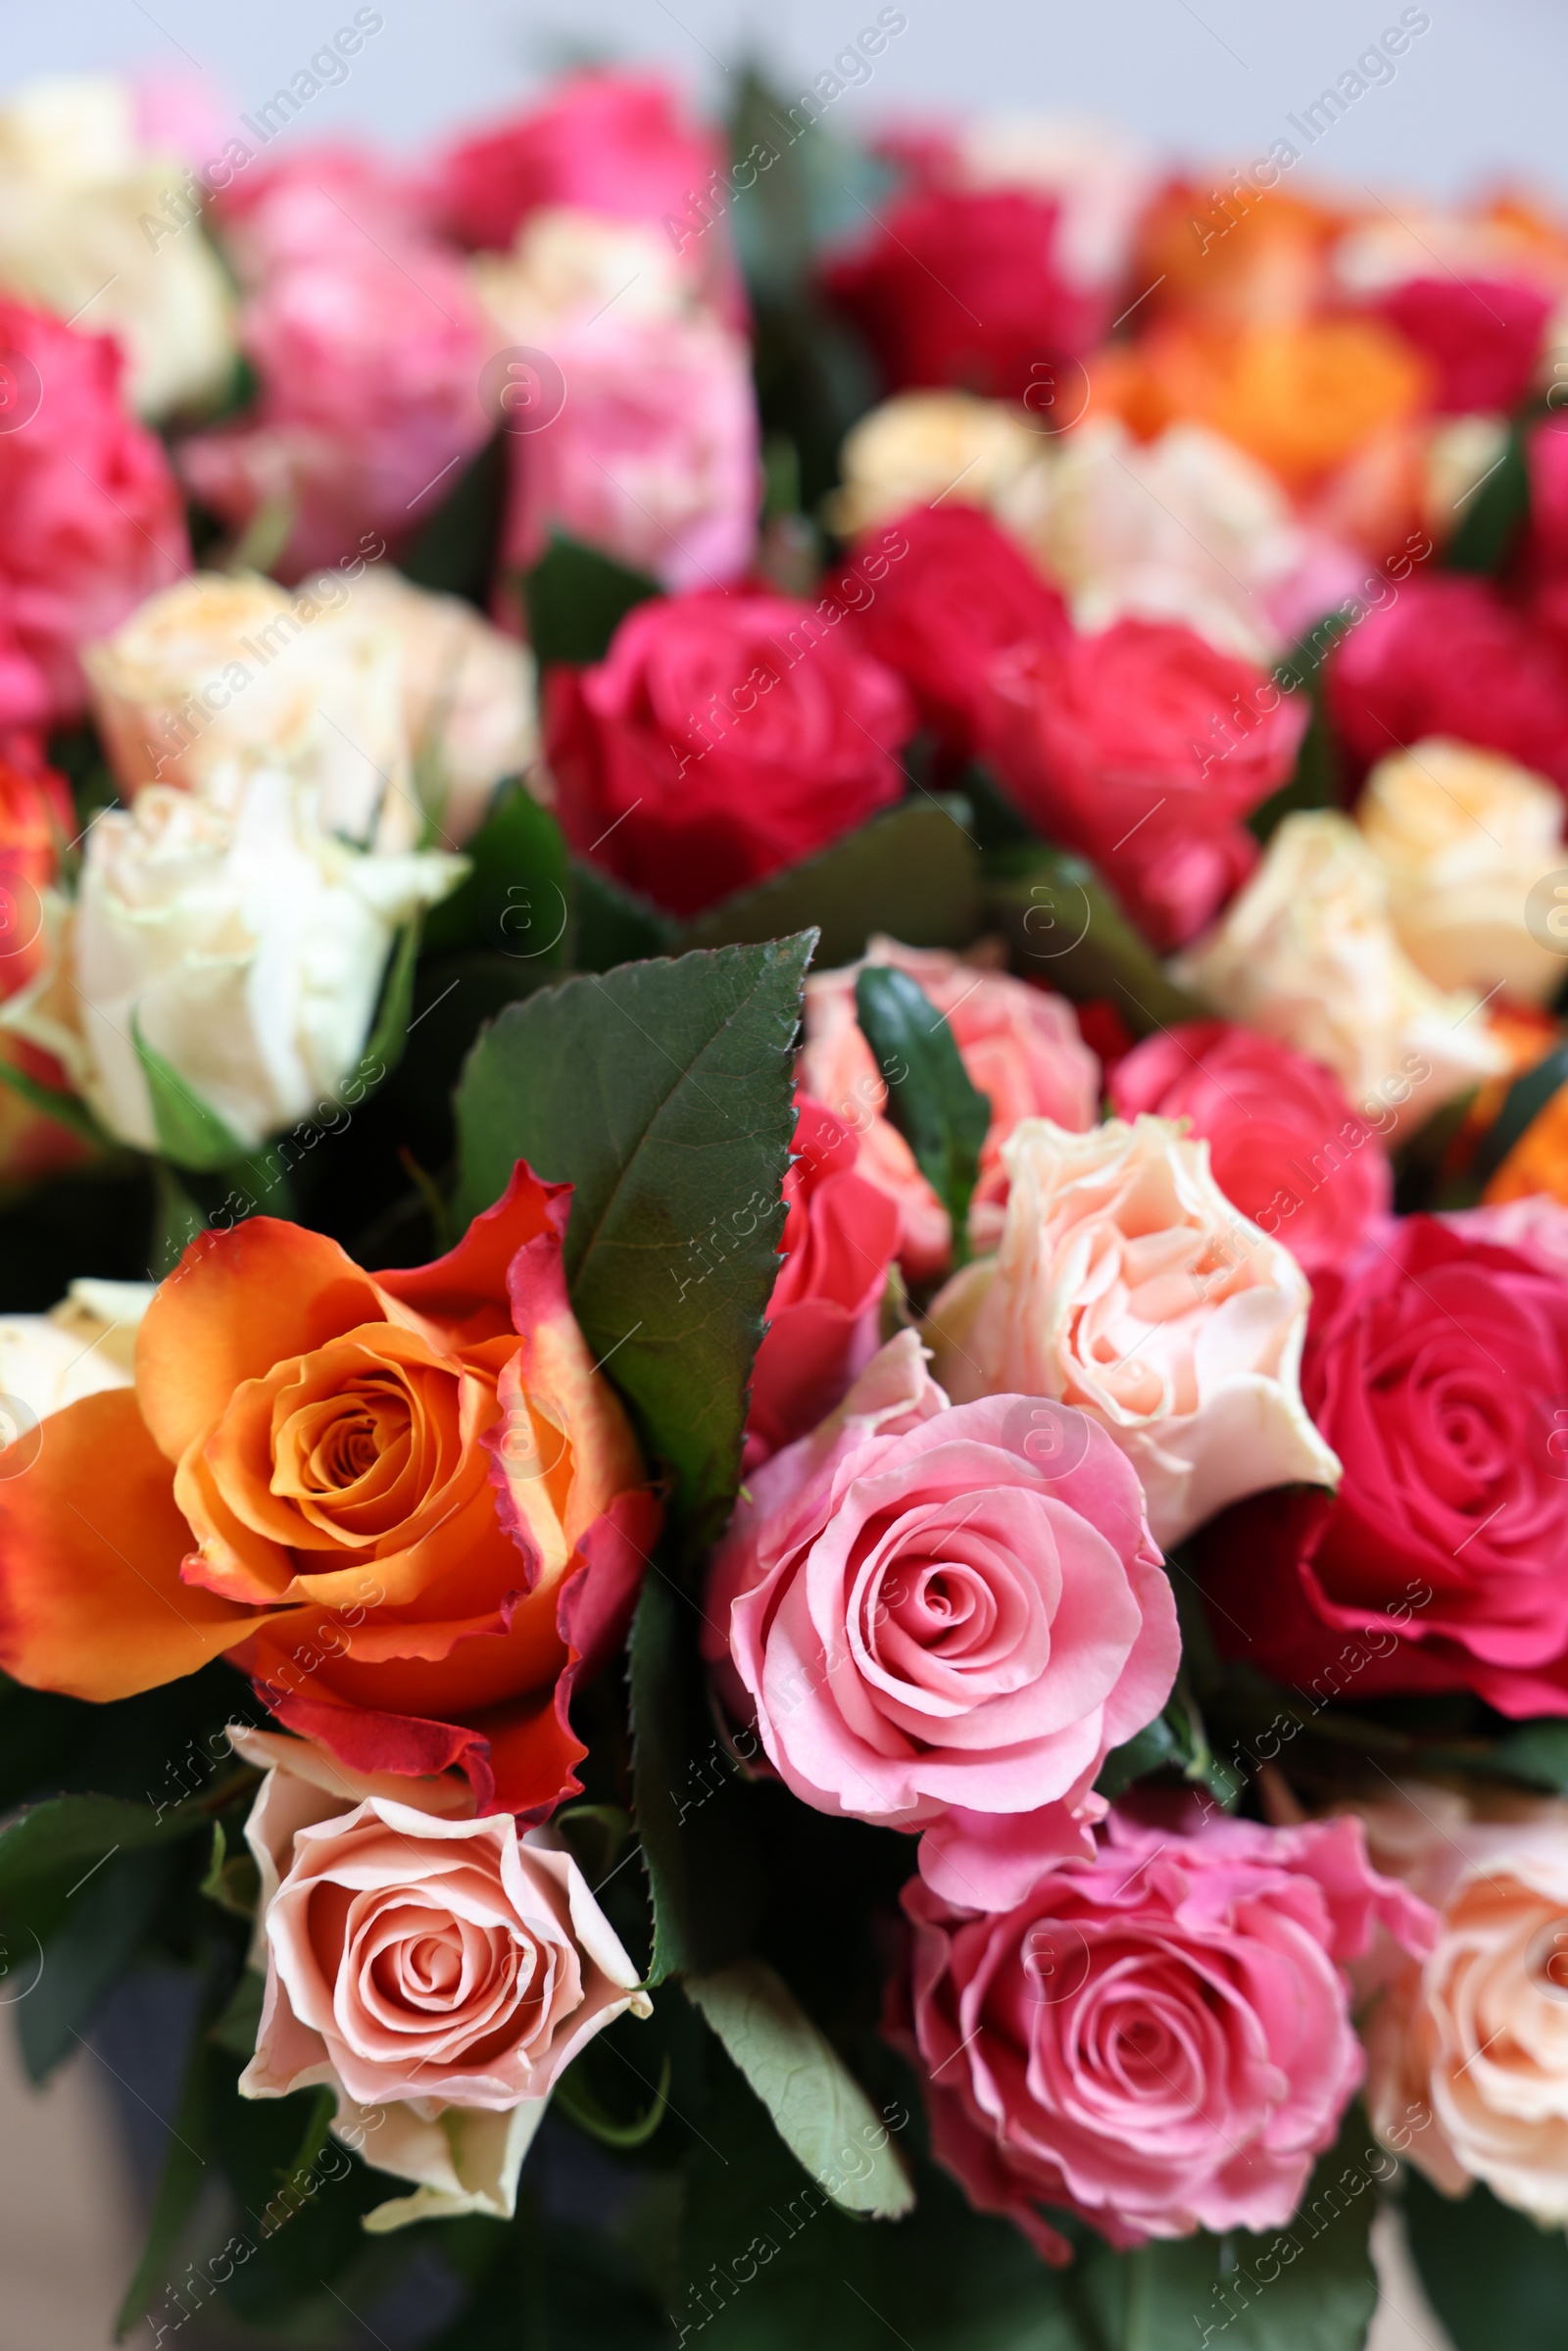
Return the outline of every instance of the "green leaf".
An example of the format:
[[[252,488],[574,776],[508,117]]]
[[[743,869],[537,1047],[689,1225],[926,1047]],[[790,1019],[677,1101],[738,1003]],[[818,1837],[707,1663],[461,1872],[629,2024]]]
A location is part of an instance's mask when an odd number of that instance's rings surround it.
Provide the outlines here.
[[[1109,1751],[1095,1783],[1097,1792],[1113,1800],[1138,1781],[1179,1761],[1179,1744],[1174,1731],[1162,1713],[1126,1743]]]
[[[407,1040],[421,935],[421,921],[416,917],[398,930],[382,984],[376,1016],[360,1064],[362,1070],[370,1063],[378,1064],[381,1074],[368,1084],[362,1101],[377,1088],[401,1060]]]
[[[1556,1717],[1522,1723],[1497,1742],[1492,1752],[1493,1767],[1511,1776],[1568,1795],[1568,1722]]]
[[[889,965],[862,967],[856,984],[857,1016],[887,1086],[886,1114],[908,1142],[918,1165],[948,1209],[952,1224],[955,1264],[966,1261],[968,1210],[991,1115],[989,1101],[969,1079],[949,1023],[909,975]]]
[[[79,1885],[117,1856],[173,1842],[206,1830],[212,1816],[211,1799],[171,1810],[161,1818],[153,1804],[86,1793],[62,1795],[33,1806],[0,1836],[0,1918],[24,1922],[46,1940],[67,1916],[67,1905]]]
[[[1008,937],[1016,969],[1078,1002],[1107,997],[1136,1038],[1186,1020],[1210,1017],[1207,1006],[1170,981],[1143,939],[1129,923],[1094,867],[1078,856],[1043,845],[1020,844],[991,852],[986,858],[985,911],[987,923]]]
[[[871,933],[883,932],[912,947],[961,947],[973,939],[980,926],[979,856],[964,823],[968,808],[961,799],[915,798],[840,840],[821,854],[716,906],[695,922],[683,936],[686,946],[706,947],[783,936],[813,923],[819,927],[818,966],[834,966],[858,959]]]
[[[115,1149],[114,1139],[107,1135],[83,1101],[72,1093],[45,1085],[21,1068],[6,1055],[0,1053],[0,1080],[28,1103],[85,1141],[101,1149]]]
[[[67,1893],[62,1915],[44,1940],[42,1962],[35,1985],[20,2001],[16,2010],[19,2044],[29,2079],[39,2084],[79,2046],[107,1995],[136,1960],[169,1876],[169,1852],[125,1852],[77,1881]]]
[[[1335,2149],[1320,2160],[1297,2213],[1284,2229],[1257,2234],[1237,2230],[1220,2237],[1206,2232],[1119,2254],[1088,2229],[1072,2229],[1078,2251],[1070,2281],[1105,2351],[1192,2351],[1205,2342],[1228,2351],[1361,2351],[1378,2295],[1367,2240],[1380,2180],[1392,2175],[1391,2158],[1371,2140],[1358,2109],[1351,2107]]]
[[[1300,641],[1274,672],[1276,680],[1307,694],[1311,713],[1291,777],[1250,814],[1246,822],[1257,840],[1266,844],[1285,815],[1299,810],[1341,807],[1344,800],[1339,747],[1327,714],[1323,664],[1327,652],[1347,629],[1343,614],[1331,613]]]
[[[403,575],[425,589],[463,596],[482,610],[488,609],[507,499],[507,436],[498,431],[484,449],[444,484],[432,485],[429,499],[416,499],[419,535],[399,560]]]
[[[1447,2199],[1411,2169],[1405,2181],[1404,2210],[1410,2250],[1432,2306],[1458,2351],[1562,2351],[1568,2321],[1568,2243],[1561,2229],[1544,2229],[1523,2214],[1500,2202],[1479,2181],[1461,2200]]]
[[[554,2094],[555,2103],[570,2121],[592,2137],[622,2152],[635,2150],[650,2141],[663,2120],[672,2071],[671,2060],[666,2051],[652,2102],[643,2114],[628,2122],[620,2122],[608,2113],[588,2083],[580,2058],[558,2079]]]
[[[628,1401],[648,1452],[673,1472],[672,1512],[691,1551],[706,1547],[723,1528],[735,1493],[751,1367],[775,1275],[783,1214],[781,1189],[794,1124],[791,1054],[812,933],[785,941],[685,955],[574,979],[505,1009],[469,1054],[456,1098],[460,1174],[456,1213],[460,1228],[502,1194],[516,1159],[575,1187],[564,1254],[573,1307],[590,1346]]]
[[[1568,1080],[1568,1044],[1560,1045],[1515,1080],[1505,1096],[1497,1116],[1477,1147],[1471,1165],[1472,1181],[1484,1187],[1531,1125]]]
[[[808,2172],[846,2210],[896,2220],[912,2208],[913,2194],[908,2173],[866,2094],[774,1971],[762,1959],[746,1958],[716,1973],[689,1977],[684,1987],[770,2116],[780,2135]],[[846,2166],[841,2150],[854,2145],[864,2159]]]
[[[760,1900],[756,1827],[747,1810],[748,1790],[723,1766],[696,1657],[697,1604],[678,1592],[657,1567],[643,1582],[629,1639],[628,1671],[633,1748],[635,1817],[654,1916],[654,1941],[647,1981],[656,1985],[671,1975],[716,1968],[740,1956],[747,1944]]]
[[[594,548],[564,534],[555,534],[543,559],[524,576],[523,587],[531,642],[542,679],[551,662],[590,663],[602,660],[620,621],[636,606],[663,593],[658,581],[625,567]]]
[[[175,1267],[189,1243],[205,1230],[206,1219],[166,1159],[155,1159],[152,1164],[154,1181],[155,1204],[149,1263],[157,1278],[161,1279]]]
[[[165,1056],[148,1044],[141,1030],[139,1012],[133,1008],[131,1018],[132,1038],[146,1081],[159,1153],[179,1167],[208,1172],[243,1155],[244,1147],[216,1109],[207,1103]]]
[[[260,2028],[266,1982],[265,1977],[247,1966],[224,2008],[210,2030],[209,2037],[216,2045],[247,2062],[255,2052]]]
[[[585,860],[573,857],[570,862],[574,924],[574,964],[578,971],[604,973],[623,963],[653,957],[676,948],[680,940],[680,926],[651,904]]]
[[[550,972],[565,967],[568,942],[568,860],[564,841],[555,817],[519,783],[509,790],[465,848],[471,871],[458,889],[425,916],[422,944],[433,953],[461,950],[480,944]]]
[[[1492,576],[1502,571],[1510,561],[1530,514],[1530,479],[1526,449],[1526,432],[1539,416],[1539,409],[1511,420],[1503,453],[1497,464],[1460,503],[1464,513],[1442,558],[1446,568]]]

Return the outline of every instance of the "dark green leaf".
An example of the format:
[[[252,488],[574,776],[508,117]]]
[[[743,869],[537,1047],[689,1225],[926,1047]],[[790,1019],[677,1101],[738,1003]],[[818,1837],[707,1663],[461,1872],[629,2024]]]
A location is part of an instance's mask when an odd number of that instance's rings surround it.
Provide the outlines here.
[[[1525,436],[1537,418],[1532,415],[1512,419],[1501,459],[1460,502],[1462,514],[1442,559],[1446,568],[1494,576],[1507,567],[1530,516],[1530,481]]]
[[[147,1043],[140,1026],[139,1013],[133,1009],[131,1017],[132,1038],[146,1081],[160,1154],[178,1166],[199,1171],[213,1170],[242,1155],[244,1148],[218,1111],[206,1102],[171,1062]]]
[[[602,660],[620,621],[636,606],[662,593],[659,582],[625,567],[594,548],[564,535],[554,535],[546,554],[525,576],[523,586],[531,642],[542,679],[551,662],[590,663]]]
[[[1544,2229],[1525,2215],[1502,2203],[1479,2182],[1461,2200],[1446,2198],[1412,2170],[1405,2180],[1404,2209],[1410,2249],[1431,2304],[1458,2351],[1560,2351],[1568,2337],[1568,2243],[1561,2229]]]
[[[745,1951],[760,1894],[755,1832],[746,1816],[746,1790],[724,1766],[708,1710],[696,1656],[696,1607],[657,1568],[644,1579],[629,1641],[629,1693],[634,1745],[634,1799],[636,1823],[654,1912],[654,1944],[647,1980],[656,1984],[671,1975],[720,1967]]]
[[[79,2046],[109,1992],[136,1961],[154,1911],[169,1880],[169,1852],[123,1852],[69,1889],[61,1918],[45,1938],[37,1983],[16,2006],[19,2042],[28,2077],[37,2084]]]
[[[1093,866],[1079,857],[1042,845],[1018,845],[991,853],[986,859],[985,906],[987,922],[1008,937],[1016,969],[1078,1002],[1107,997],[1137,1038],[1182,1021],[1209,1017],[1208,1007],[1170,981],[1145,942],[1128,922]]]
[[[519,783],[511,788],[464,849],[472,869],[457,891],[429,911],[425,919],[422,946],[435,954],[482,945],[519,960],[536,963],[545,974],[564,967],[566,959],[568,858],[556,818]]]
[[[1178,1761],[1179,1749],[1175,1733],[1162,1714],[1131,1739],[1108,1753],[1095,1784],[1098,1792],[1113,1800],[1138,1781]]]
[[[620,2122],[608,2113],[590,2086],[580,2058],[560,2077],[554,2092],[554,2102],[577,2127],[602,2143],[623,2152],[637,2149],[651,2140],[664,2117],[672,2064],[666,2051],[654,2096],[645,2111],[630,2122]]]
[[[255,2051],[260,2026],[265,1988],[265,1977],[247,1967],[243,1972],[225,2007],[211,2029],[209,2037],[220,2047],[247,2062]]]
[[[790,940],[634,965],[541,992],[503,1012],[470,1053],[456,1099],[461,1169],[456,1213],[460,1227],[499,1196],[519,1157],[543,1177],[574,1184],[565,1260],[573,1306],[596,1357],[610,1364],[652,1456],[674,1471],[673,1510],[691,1548],[705,1547],[723,1527],[735,1490],[751,1365],[776,1271],[784,1175],[793,1124],[791,1054],[811,933]]]
[[[212,1814],[200,1804],[182,1805],[160,1818],[154,1805],[95,1794],[68,1794],[32,1806],[0,1837],[0,1919],[24,1922],[47,1940],[64,1920],[74,1887],[116,1856],[174,1842],[205,1831]]]
[[[506,479],[508,436],[498,432],[468,465],[444,483],[433,484],[428,498],[416,499],[420,534],[399,560],[406,577],[428,590],[461,595],[483,610],[488,607],[507,498]]]
[[[421,923],[416,916],[398,931],[384,975],[375,1019],[360,1064],[363,1072],[373,1068],[379,1073],[368,1080],[367,1093],[374,1090],[401,1060],[407,1040],[421,935]]]
[[[149,1263],[151,1270],[160,1280],[174,1268],[187,1246],[206,1228],[206,1219],[166,1159],[153,1161],[155,1207]]]
[[[1298,810],[1340,807],[1343,801],[1341,759],[1325,705],[1323,661],[1325,653],[1345,630],[1342,615],[1330,614],[1275,670],[1276,679],[1286,684],[1300,680],[1299,690],[1308,696],[1311,713],[1291,777],[1248,817],[1249,827],[1258,840],[1266,844],[1285,815]]]
[[[963,822],[967,811],[962,799],[915,798],[832,845],[820,855],[711,909],[691,926],[683,943],[695,948],[780,937],[814,923],[820,927],[819,966],[835,966],[859,958],[872,932],[883,932],[912,947],[962,947],[974,938],[980,923],[979,857]]]
[[[1498,1741],[1493,1751],[1493,1765],[1508,1775],[1568,1795],[1568,1723],[1557,1717],[1523,1723]]]
[[[989,1102],[968,1076],[948,1020],[907,973],[890,966],[868,965],[860,970],[856,985],[857,1016],[887,1086],[886,1114],[908,1142],[917,1163],[949,1211],[956,1265],[967,1258],[967,1217],[991,1114]]]
[[[574,947],[572,960],[578,971],[605,973],[623,963],[658,956],[679,944],[679,926],[645,900],[624,888],[610,875],[574,857],[570,861]]]
[[[83,1101],[74,1094],[45,1085],[21,1068],[7,1056],[0,1054],[0,1080],[32,1106],[92,1145],[107,1149],[114,1148],[113,1139],[107,1136]]]
[[[1556,1048],[1513,1082],[1492,1126],[1482,1138],[1471,1163],[1471,1177],[1477,1184],[1485,1184],[1568,1079],[1568,1043]]]

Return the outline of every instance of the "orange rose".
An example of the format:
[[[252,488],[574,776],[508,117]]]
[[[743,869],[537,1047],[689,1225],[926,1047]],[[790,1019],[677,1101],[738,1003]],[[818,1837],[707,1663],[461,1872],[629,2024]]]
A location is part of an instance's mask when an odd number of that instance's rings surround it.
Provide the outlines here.
[[[18,993],[35,977],[45,957],[43,890],[57,878],[60,847],[75,829],[66,780],[47,767],[31,772],[0,755],[0,1003]],[[32,1106],[17,1090],[0,1079],[0,1178],[27,1183],[87,1158],[90,1149],[80,1138]],[[19,1039],[0,1034],[0,1055],[27,1076],[53,1089],[69,1091],[69,1082],[56,1059]]]
[[[470,1778],[480,1809],[541,1816],[576,1786],[571,1769],[584,1752],[565,1711],[575,1674],[603,1658],[623,1625],[659,1519],[622,1408],[594,1367],[567,1301],[562,1258],[571,1187],[542,1183],[519,1161],[507,1194],[435,1264],[370,1277],[325,1236],[264,1217],[198,1238],[155,1297],[138,1333],[135,1388],[87,1397],[45,1421],[35,1460],[0,1486],[0,1665],[21,1682],[103,1702],[162,1684],[230,1651],[283,1723],[323,1742],[353,1769],[427,1774],[458,1766]]]
[[[1420,406],[1428,386],[1425,365],[1404,339],[1375,320],[1344,318],[1294,323],[1257,323],[1234,332],[1182,325],[1155,328],[1131,355],[1108,354],[1096,368],[1096,388],[1146,437],[1180,418],[1204,423],[1258,459],[1293,492],[1306,492],[1383,434],[1404,423]]]

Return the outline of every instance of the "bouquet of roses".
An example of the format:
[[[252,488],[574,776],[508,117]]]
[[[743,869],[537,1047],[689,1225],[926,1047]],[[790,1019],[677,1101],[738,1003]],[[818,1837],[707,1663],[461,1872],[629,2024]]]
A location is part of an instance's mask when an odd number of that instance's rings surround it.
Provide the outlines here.
[[[1568,2269],[1568,855],[1567,223],[1519,196],[1417,217],[1328,193],[1288,138],[1212,188],[1051,122],[902,126],[860,149],[833,109],[907,25],[887,9],[795,97],[751,78],[722,129],[655,81],[597,68],[414,168],[271,140],[381,27],[368,9],[231,136],[174,91],[55,82],[0,106],[0,1979],[32,2078],[127,2030],[167,2156],[119,2329],[439,2345],[907,2345],[909,2351],[1361,2345],[1374,2309],[1373,2216],[1395,2211],[1459,2351],[1553,2343]],[[1429,28],[1411,8],[1341,82],[1341,111]]]

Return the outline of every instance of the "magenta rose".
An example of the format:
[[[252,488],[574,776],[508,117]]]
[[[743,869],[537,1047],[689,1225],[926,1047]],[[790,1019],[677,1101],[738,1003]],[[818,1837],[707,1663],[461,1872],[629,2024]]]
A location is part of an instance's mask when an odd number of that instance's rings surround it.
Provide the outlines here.
[[[1069,631],[1064,602],[990,516],[974,508],[956,503],[912,510],[898,519],[908,553],[873,589],[869,581],[859,588],[854,628],[860,644],[905,678],[925,723],[951,757],[962,760],[987,753],[996,729],[998,707],[993,675],[998,654],[1062,643]],[[840,593],[851,596],[858,575],[852,564]]]
[[[1265,1670],[1324,1697],[1469,1689],[1507,1716],[1568,1715],[1568,1284],[1551,1268],[1545,1246],[1531,1255],[1426,1216],[1390,1220],[1352,1266],[1319,1278],[1302,1365],[1302,1398],[1344,1467],[1337,1497],[1287,1490],[1239,1503],[1204,1532],[1200,1548],[1219,1641]]]
[[[759,1470],[710,1571],[703,1642],[732,1712],[755,1725],[770,1763],[799,1797],[821,1811],[912,1829],[984,1815],[1023,1816],[1083,1801],[1107,1752],[1152,1720],[1170,1691],[1180,1652],[1173,1594],[1147,1527],[1138,1480],[1111,1441],[1082,1413],[1019,1396],[995,1396],[956,1409],[929,1378],[916,1335],[906,1330],[878,1353],[830,1421]]]
[[[344,162],[334,188],[312,186],[309,162],[275,173],[238,215],[233,249],[249,283],[240,318],[240,340],[260,385],[255,403],[233,421],[193,436],[180,448],[180,470],[197,497],[233,528],[242,528],[268,502],[290,501],[295,519],[277,568],[285,579],[367,552],[375,538],[394,553],[436,512],[456,481],[458,465],[480,447],[492,429],[479,399],[479,373],[494,344],[459,257],[419,231],[406,201],[372,172],[355,172]]]
[[[46,313],[0,298],[0,351],[5,357],[7,410],[20,420],[0,435],[0,728],[40,726],[73,720],[85,710],[87,696],[77,651],[83,643],[109,634],[145,599],[188,570],[190,559],[182,504],[161,441],[130,415],[123,393],[124,363],[115,338],[73,328]]]
[[[1428,361],[1433,376],[1433,407],[1445,414],[1510,413],[1526,398],[1534,378],[1551,303],[1538,288],[1509,279],[1463,279],[1450,273],[1408,278],[1380,297],[1375,308]]]
[[[1493,582],[1466,574],[1411,577],[1399,587],[1396,599],[1369,612],[1340,643],[1327,666],[1328,708],[1334,723],[1355,759],[1368,767],[1397,748],[1440,736],[1497,751],[1568,789],[1568,660],[1544,625],[1504,602]]]
[[[836,262],[826,272],[827,288],[863,330],[880,361],[888,390],[948,385],[1030,404],[1049,419],[1061,357],[1085,351],[1100,337],[1108,307],[1102,292],[1085,290],[1064,268],[1060,246],[1061,208],[1056,198],[1014,187],[965,190],[933,187],[912,192],[891,206],[860,247]]]
[[[672,913],[687,916],[816,852],[902,797],[906,781],[896,753],[913,730],[913,713],[900,680],[834,633],[845,613],[830,596],[812,605],[774,595],[708,591],[643,603],[620,622],[604,661],[581,670],[559,666],[548,680],[547,754],[558,791],[558,812],[571,846]]]
[[[1115,1114],[1129,1120],[1141,1112],[1187,1120],[1193,1134],[1209,1142],[1210,1168],[1218,1187],[1251,1223],[1283,1242],[1310,1277],[1343,1265],[1392,1200],[1392,1169],[1374,1126],[1352,1110],[1337,1079],[1321,1063],[1259,1032],[1220,1021],[1197,1021],[1153,1033],[1118,1062],[1107,1083]]]
[[[900,1219],[896,1202],[856,1169],[858,1146],[855,1132],[823,1104],[798,1093],[794,1155],[784,1181],[785,1224],[780,1246],[783,1260],[767,1306],[767,1328],[755,1359],[747,1441],[747,1470],[814,1427],[840,1400],[878,1348],[881,1302],[899,1241]]]
[[[1216,914],[1256,861],[1256,844],[1241,820],[1290,777],[1309,714],[1305,697],[1286,693],[1254,663],[1219,651],[1186,626],[1125,618],[1095,635],[1073,634],[1056,650],[998,665],[997,682],[1005,706],[993,747],[998,770],[1023,813],[1045,835],[1091,857],[1153,942],[1164,950],[1184,943]]]
[[[1282,1830],[1219,1816],[1195,1829],[1147,1824],[1115,1811],[1093,1859],[1069,1857],[1047,1870],[1022,1899],[1000,1914],[957,1910],[916,1878],[903,1891],[911,1930],[906,1975],[892,1987],[888,2031],[923,2072],[934,2152],[978,2208],[1009,2217],[1048,2261],[1066,2263],[1070,2247],[1039,2210],[1046,2204],[1078,2213],[1119,2248],[1194,2232],[1283,2226],[1298,2206],[1316,2155],[1331,2144],[1364,2069],[1342,1965],[1367,1951],[1380,1925],[1412,1954],[1431,1947],[1431,1910],[1369,1868],[1361,1823],[1346,1818]]]

